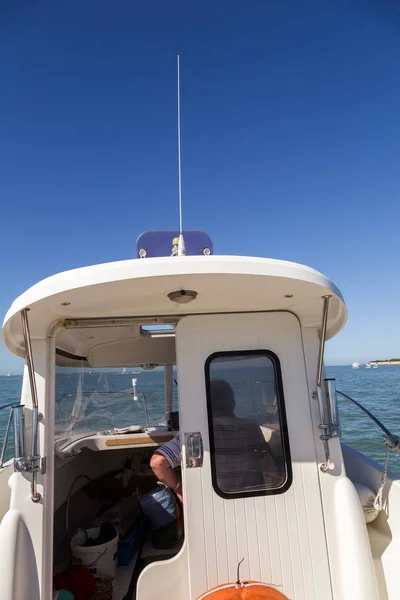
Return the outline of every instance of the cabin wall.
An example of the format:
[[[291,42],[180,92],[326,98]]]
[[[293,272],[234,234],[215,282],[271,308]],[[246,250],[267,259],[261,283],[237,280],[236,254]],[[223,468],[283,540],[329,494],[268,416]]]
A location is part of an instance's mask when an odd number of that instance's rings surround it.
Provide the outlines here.
[[[320,486],[324,515],[326,536],[334,598],[358,600],[379,600],[371,551],[364,516],[359,498],[353,485],[346,475],[339,438],[330,441],[331,467],[326,474],[319,469]],[[312,417],[317,458],[320,465],[325,459],[323,444],[320,439],[321,431],[319,427],[321,421],[318,400],[312,398],[312,394],[316,387],[319,341],[319,336],[317,328],[303,328],[302,332],[306,363],[310,400],[310,408]]]
[[[237,578],[237,566],[242,557],[241,574],[243,580],[251,579],[273,584],[289,598],[300,600],[331,598],[331,591],[322,506],[316,461],[313,431],[309,410],[309,391],[307,383],[300,325],[298,319],[291,313],[283,311],[258,314],[193,316],[181,320],[177,327],[177,362],[179,386],[181,437],[186,432],[201,432],[204,450],[203,464],[201,468],[190,468],[183,462],[183,495],[185,499],[185,534],[189,564],[190,597],[195,598],[206,590]],[[274,490],[247,497],[246,493],[228,496],[219,495],[213,482],[212,447],[208,416],[206,391],[207,361],[215,353],[255,352],[269,350],[275,354],[280,365],[293,476],[291,487],[277,494]]]

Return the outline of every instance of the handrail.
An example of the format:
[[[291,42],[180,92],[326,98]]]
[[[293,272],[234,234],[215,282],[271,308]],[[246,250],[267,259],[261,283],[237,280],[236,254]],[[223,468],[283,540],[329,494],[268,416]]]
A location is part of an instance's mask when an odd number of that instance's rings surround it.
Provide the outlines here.
[[[3,444],[0,460],[0,468],[3,468],[4,464],[5,455],[8,444],[9,433],[10,431],[13,416],[13,412],[11,408],[8,421],[5,437]]]
[[[21,319],[24,338],[26,359],[28,370],[31,392],[33,408],[38,408],[38,404],[36,383],[31,344],[31,340],[30,336],[29,325],[27,314],[30,309],[26,308],[21,311]],[[34,453],[34,448],[31,452]]]
[[[1,406],[0,410],[7,408],[11,408],[10,409],[9,417],[7,425],[3,444],[0,459],[0,468],[3,468],[4,464],[5,455],[7,450],[8,444],[9,435],[13,418],[13,416],[15,420],[15,416],[13,413],[14,409],[23,406],[18,402],[14,402]],[[16,436],[14,433],[14,440],[16,444]],[[14,419],[14,428],[16,427]]]
[[[319,350],[317,372],[317,387],[321,386],[323,364],[324,350],[326,337],[327,323],[328,319],[329,301],[332,296],[330,295],[326,295],[322,297],[324,301],[323,304],[323,309],[321,325],[320,338]]]
[[[326,337],[327,323],[328,319],[329,303],[331,295],[326,295],[322,297],[323,301],[323,307],[321,324],[320,335],[319,349],[317,367],[317,372],[316,393],[319,404],[321,420],[320,426],[321,432],[320,438],[323,443],[325,457],[325,461],[320,468],[322,472],[328,472],[331,460],[330,457],[329,441],[332,437],[329,430],[329,426],[326,421],[326,417],[324,403],[323,394],[321,386],[324,352]]]
[[[40,456],[38,453],[38,425],[39,421],[38,400],[32,349],[28,318],[27,314],[30,309],[26,308],[21,311],[21,320],[25,346],[25,356],[28,370],[32,402],[32,423],[31,446],[31,455],[27,457],[30,462],[31,477],[31,498],[33,502],[39,502],[41,497],[37,490],[37,473],[39,469]]]
[[[375,423],[385,434],[385,439],[390,445],[394,449],[399,448],[400,442],[400,438],[392,434],[382,423],[378,418],[374,416],[371,412],[358,402],[346,394],[337,390],[337,393],[352,402],[357,406],[375,422]]]

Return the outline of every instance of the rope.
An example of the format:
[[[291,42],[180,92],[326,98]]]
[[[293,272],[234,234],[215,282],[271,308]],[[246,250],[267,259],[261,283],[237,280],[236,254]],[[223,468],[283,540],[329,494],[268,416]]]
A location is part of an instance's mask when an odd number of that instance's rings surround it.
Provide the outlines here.
[[[400,453],[400,438],[394,435],[368,410],[358,402],[346,394],[337,390],[337,393],[353,403],[372,419],[384,433],[383,437],[386,448],[386,457],[382,472],[381,481],[379,488],[372,506],[368,507],[364,507],[364,512],[369,511],[372,515],[374,511],[383,511],[383,492],[386,484],[389,458],[389,451],[394,450],[398,456]]]
[[[394,446],[391,441],[384,437],[386,448],[386,456],[382,472],[381,482],[373,504],[375,510],[382,511],[384,507],[383,496],[383,492],[386,484],[388,467],[390,450],[395,450],[397,455],[400,455],[400,445],[398,441]]]

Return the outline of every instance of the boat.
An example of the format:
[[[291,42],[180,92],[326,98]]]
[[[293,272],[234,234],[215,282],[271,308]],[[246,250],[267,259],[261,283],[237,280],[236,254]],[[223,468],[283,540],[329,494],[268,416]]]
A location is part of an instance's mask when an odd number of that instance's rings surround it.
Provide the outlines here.
[[[369,369],[370,367],[371,369],[371,364],[368,362],[365,364],[365,368]]]
[[[137,420],[122,425],[114,420],[114,404],[132,406],[132,395],[102,384],[110,370],[156,366],[164,371],[164,415],[171,415],[174,368],[178,382],[179,422],[183,458],[181,466],[184,503],[183,534],[168,544],[154,544],[154,531],[134,526],[138,545],[120,539],[104,568],[113,574],[114,599],[155,600],[166,594],[177,600],[217,597],[215,587],[227,589],[237,580],[252,600],[251,580],[259,597],[316,600],[397,600],[400,596],[400,579],[397,574],[400,557],[400,479],[341,441],[334,379],[324,379],[324,345],[344,328],[348,312],[341,292],[327,277],[305,266],[275,259],[214,255],[210,238],[201,232],[146,233],[139,237],[136,258],[73,270],[50,277],[15,300],[4,318],[3,339],[7,350],[26,361],[20,404],[11,408],[16,434],[14,456],[0,471],[0,542],[2,549],[2,600],[52,600],[54,579],[65,581],[72,560],[86,560],[77,541],[83,528],[90,530],[110,489],[106,482],[119,471],[122,479],[139,467],[146,476],[134,479],[133,492],[139,487],[143,499],[157,481],[148,470],[148,459],[157,448],[177,433],[168,426],[152,425],[152,397],[143,383],[139,392],[147,395],[149,426],[139,401],[135,403]],[[213,381],[223,379],[232,391],[236,413],[220,417],[222,406],[212,392]],[[248,457],[239,436],[224,430],[225,418],[244,434],[251,429],[252,451]],[[172,240],[179,234],[185,239],[186,255],[171,256]],[[88,368],[99,373],[99,387],[83,376]],[[230,434],[230,454],[224,454],[217,444]],[[398,451],[398,437],[386,436],[387,446]],[[98,408],[104,428],[103,432],[91,418]],[[236,467],[227,477],[227,469],[234,458]],[[144,326],[158,324],[150,336]],[[113,483],[113,502],[120,506]],[[93,560],[94,548],[86,548]]]
[[[7,372],[6,376],[9,377],[13,376],[12,375],[12,373],[11,372]]]
[[[352,368],[354,369],[358,369],[359,367],[359,363],[355,362],[352,363]]]
[[[374,363],[373,366],[374,369],[378,368],[378,363]]]
[[[367,415],[384,431],[383,448],[400,454],[400,440],[355,399],[336,389],[335,379],[325,377],[324,351],[326,341],[336,337],[347,322],[347,308],[339,288],[322,274],[301,264],[260,257],[214,255],[212,239],[204,232],[183,230],[181,218],[179,231],[147,231],[138,237],[135,258],[77,269],[54,275],[30,288],[13,302],[5,317],[2,330],[3,342],[10,353],[25,360],[21,400],[1,407],[10,411],[0,462],[0,546],[2,550],[1,600],[50,600],[73,593],[116,600],[156,600],[167,597],[177,600],[279,600],[397,600],[400,596],[400,478],[382,466],[341,442],[338,394]],[[169,487],[157,487],[157,478],[148,466],[153,453],[165,443],[174,439],[179,431],[184,512]],[[126,368],[148,370],[139,391],[136,378],[132,390],[116,389],[118,379],[107,375]],[[163,370],[163,399],[157,399],[151,378]],[[12,427],[14,432],[14,459],[4,461]],[[88,369],[96,370],[97,382],[84,376]],[[166,418],[159,425],[161,405]],[[178,394],[178,411],[174,405],[174,392]]]

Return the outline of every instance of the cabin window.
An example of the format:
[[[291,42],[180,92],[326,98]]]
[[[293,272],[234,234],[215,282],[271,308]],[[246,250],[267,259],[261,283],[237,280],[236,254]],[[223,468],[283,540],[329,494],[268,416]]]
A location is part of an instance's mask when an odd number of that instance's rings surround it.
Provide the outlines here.
[[[225,498],[232,498],[284,493],[290,486],[292,478],[290,454],[280,366],[278,357],[269,350],[214,353],[208,358],[205,367],[211,462],[213,486],[217,494]]]
[[[165,409],[164,369],[161,367],[148,371],[133,367],[119,368],[93,368],[88,366],[86,361],[75,360],[77,366],[56,366],[55,411],[55,436],[58,448],[63,449],[71,442],[101,432],[111,432],[115,428],[123,428],[132,426],[145,428],[148,420],[149,426],[157,426],[164,422]],[[177,389],[173,387],[173,410],[177,411]],[[136,380],[137,392],[136,400],[133,392],[133,380]],[[59,351],[56,357],[58,361],[66,360]]]

